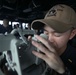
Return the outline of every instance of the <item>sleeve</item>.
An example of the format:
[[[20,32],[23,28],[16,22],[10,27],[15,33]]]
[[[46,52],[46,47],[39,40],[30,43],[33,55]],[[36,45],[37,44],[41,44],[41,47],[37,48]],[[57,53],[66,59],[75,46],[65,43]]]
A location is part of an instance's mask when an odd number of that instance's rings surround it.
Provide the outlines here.
[[[66,68],[64,73],[60,75],[71,75],[70,70],[69,72],[68,68]]]

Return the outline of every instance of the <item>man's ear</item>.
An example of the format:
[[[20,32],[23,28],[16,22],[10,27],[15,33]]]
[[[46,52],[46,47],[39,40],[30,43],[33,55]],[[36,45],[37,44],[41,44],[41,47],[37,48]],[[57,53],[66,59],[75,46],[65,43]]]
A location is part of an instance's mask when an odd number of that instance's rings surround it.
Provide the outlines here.
[[[71,40],[76,34],[76,29],[73,29],[72,31],[69,39]]]

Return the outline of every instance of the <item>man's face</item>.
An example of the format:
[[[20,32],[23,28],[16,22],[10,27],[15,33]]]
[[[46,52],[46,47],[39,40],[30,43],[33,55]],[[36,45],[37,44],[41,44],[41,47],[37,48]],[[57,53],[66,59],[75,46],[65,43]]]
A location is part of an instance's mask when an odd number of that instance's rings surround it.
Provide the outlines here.
[[[3,26],[6,27],[9,25],[9,21],[6,19],[4,19],[3,22]]]
[[[60,50],[64,51],[67,45],[67,43],[71,38],[72,40],[72,34],[71,36],[72,30],[68,30],[67,32],[61,33],[57,33],[55,30],[48,26],[45,26],[44,28],[44,32],[48,37],[48,41],[49,39],[50,43],[52,43],[54,47],[55,47],[57,51],[62,51]]]

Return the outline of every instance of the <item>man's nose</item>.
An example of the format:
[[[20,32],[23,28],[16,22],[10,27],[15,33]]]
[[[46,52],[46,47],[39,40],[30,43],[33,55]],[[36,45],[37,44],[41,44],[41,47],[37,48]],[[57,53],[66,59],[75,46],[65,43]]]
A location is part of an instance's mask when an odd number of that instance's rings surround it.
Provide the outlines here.
[[[52,44],[54,42],[54,38],[52,34],[49,34],[48,39]]]

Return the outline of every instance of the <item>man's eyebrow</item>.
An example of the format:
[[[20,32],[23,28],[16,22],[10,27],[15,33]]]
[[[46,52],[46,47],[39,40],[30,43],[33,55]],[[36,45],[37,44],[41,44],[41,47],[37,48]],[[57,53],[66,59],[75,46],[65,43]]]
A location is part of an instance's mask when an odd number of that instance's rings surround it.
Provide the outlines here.
[[[44,29],[42,30],[46,31],[48,30]]]

